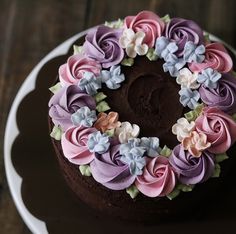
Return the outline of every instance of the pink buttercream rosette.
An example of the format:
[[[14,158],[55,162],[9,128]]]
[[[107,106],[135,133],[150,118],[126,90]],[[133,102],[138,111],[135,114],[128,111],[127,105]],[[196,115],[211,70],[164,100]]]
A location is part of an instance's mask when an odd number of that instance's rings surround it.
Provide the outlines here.
[[[158,156],[148,161],[146,166],[144,169],[143,174],[137,177],[135,184],[139,191],[147,196],[152,197],[162,197],[167,195],[172,192],[174,188],[176,183],[176,179],[175,174],[171,167],[167,158],[162,156]]]
[[[214,107],[205,107],[203,110],[202,114],[196,119],[196,131],[197,131],[206,135],[207,137],[207,141],[211,143],[211,145],[208,149],[209,152],[217,154],[224,153],[227,151],[236,140],[236,122],[232,119],[233,118],[219,109]]]
[[[129,28],[133,30],[135,33],[141,31],[145,33],[145,37],[143,43],[147,44],[149,48],[150,47],[153,47],[157,38],[160,37],[164,29],[165,24],[164,23],[159,16],[158,16],[152,12],[148,11],[143,11],[134,16],[127,16],[124,21],[125,27],[125,28]]]
[[[96,61],[84,55],[80,54],[76,54],[69,57],[66,63],[60,66],[59,71],[59,78],[62,85],[71,84],[77,84],[83,76],[85,72],[90,72],[97,76],[100,74],[101,69],[101,65]]]
[[[67,130],[62,136],[61,143],[64,155],[68,160],[74,164],[79,165],[84,165],[90,163],[94,158],[94,153],[89,151],[87,144],[89,134],[98,131],[94,128],[86,128],[82,126],[77,126],[79,127],[72,127]]]
[[[189,64],[189,69],[193,72],[200,72],[205,69],[207,68],[211,68],[218,71],[218,72],[225,73],[229,72],[232,68],[233,67],[233,63],[231,58],[224,46],[221,43],[217,42],[213,42],[215,43],[210,43],[206,45],[205,46],[206,50],[205,54],[205,58],[203,62],[201,63],[196,63],[196,62]]]

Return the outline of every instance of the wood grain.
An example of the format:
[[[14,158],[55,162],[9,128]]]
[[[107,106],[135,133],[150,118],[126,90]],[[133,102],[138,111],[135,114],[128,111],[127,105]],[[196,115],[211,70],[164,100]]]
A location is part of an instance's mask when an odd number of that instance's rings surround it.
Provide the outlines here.
[[[3,234],[7,233],[22,234],[30,233],[19,216],[14,205],[10,195],[4,172],[3,157],[3,145],[4,131],[8,113],[12,102],[21,84],[35,65],[50,51],[61,42],[78,32],[86,28],[102,23],[106,20],[114,20],[129,15],[135,14],[139,11],[144,9],[156,11],[160,16],[169,13],[171,17],[175,16],[192,19],[199,23],[202,28],[222,38],[222,39],[236,47],[236,30],[234,18],[236,5],[234,0],[187,0],[167,0],[120,0],[116,1],[106,0],[69,0],[65,1],[51,0],[0,0],[0,141],[1,145],[0,152],[0,233]]]

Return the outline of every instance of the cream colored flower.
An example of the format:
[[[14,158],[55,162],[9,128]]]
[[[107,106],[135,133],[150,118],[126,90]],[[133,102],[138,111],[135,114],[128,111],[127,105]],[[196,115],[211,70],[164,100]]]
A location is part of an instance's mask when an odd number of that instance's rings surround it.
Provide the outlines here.
[[[140,55],[145,55],[148,51],[148,45],[144,43],[143,42],[143,41],[145,37],[145,33],[141,31],[138,31],[136,34],[132,29],[128,28],[130,29],[125,29],[123,32],[123,34],[120,39],[119,42],[121,46],[121,47],[125,49],[128,56],[132,58],[135,58],[137,54]]]
[[[120,126],[115,129],[115,135],[118,136],[120,143],[124,143],[128,142],[128,140],[132,138],[136,138],[139,134],[140,130],[139,126],[135,124],[132,125],[128,122],[122,122]]]
[[[197,83],[197,81],[198,73],[192,73],[188,68],[184,68],[179,71],[179,75],[177,77],[176,82],[181,85],[181,88],[183,88],[198,89],[200,85],[201,84]]]
[[[200,157],[202,153],[202,151],[210,147],[211,145],[211,143],[207,142],[207,136],[203,133],[199,133],[196,131],[192,131],[189,137],[184,138],[182,142],[182,144],[185,150],[188,150],[192,155],[196,157]]]
[[[193,121],[192,120],[189,124],[188,120],[184,118],[181,118],[177,120],[177,123],[172,126],[172,133],[176,135],[177,135],[177,137],[178,141],[182,142],[183,139],[190,136],[190,134],[195,127],[195,122]]]

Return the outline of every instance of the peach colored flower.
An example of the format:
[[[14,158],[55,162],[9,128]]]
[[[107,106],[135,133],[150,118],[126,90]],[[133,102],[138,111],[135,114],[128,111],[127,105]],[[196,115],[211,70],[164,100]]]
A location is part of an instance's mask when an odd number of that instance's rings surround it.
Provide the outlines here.
[[[120,126],[121,123],[118,120],[119,116],[117,112],[110,112],[107,114],[103,112],[102,112],[100,113],[99,113],[97,117],[98,117],[97,120],[94,125],[95,128],[104,133],[105,131],[109,130],[114,129]]]
[[[203,133],[199,133],[196,131],[192,131],[189,137],[184,138],[182,142],[182,144],[185,150],[188,150],[192,155],[196,157],[200,157],[202,153],[202,151],[210,147],[211,145],[211,143],[207,142],[207,136]]]

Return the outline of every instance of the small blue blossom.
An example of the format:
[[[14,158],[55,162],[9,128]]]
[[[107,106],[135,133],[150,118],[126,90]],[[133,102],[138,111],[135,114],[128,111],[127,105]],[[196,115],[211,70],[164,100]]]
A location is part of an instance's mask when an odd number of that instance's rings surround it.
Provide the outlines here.
[[[187,41],[184,48],[184,53],[183,57],[185,61],[189,63],[194,62],[200,63],[204,61],[205,57],[204,52],[205,54],[205,46],[203,45],[198,45],[200,46],[195,45],[192,41]]]
[[[159,138],[155,137],[151,137],[147,138],[148,137],[142,137],[141,140],[140,146],[144,147],[146,151],[147,156],[153,157],[158,156],[161,149],[160,150],[159,142]]]
[[[124,155],[121,156],[120,160],[125,163],[129,165],[130,173],[133,175],[140,175],[144,172],[142,170],[145,165],[146,165],[146,161],[144,157],[143,158],[144,151],[139,147],[135,147],[137,148],[133,148],[128,152]]]
[[[164,59],[166,61],[168,57],[175,53],[178,49],[178,47],[175,42],[170,42],[168,38],[162,36],[162,37],[157,38],[155,46],[155,52],[159,57]]]
[[[97,119],[96,112],[95,110],[91,110],[86,106],[79,108],[75,113],[73,113],[71,117],[72,123],[76,126],[82,125],[83,126],[87,127],[91,127],[93,124]]]
[[[182,58],[178,58],[176,55],[172,54],[173,55],[169,55],[166,59],[166,63],[163,64],[163,68],[164,72],[170,71],[169,72],[172,77],[177,77],[179,73],[179,70],[184,67],[184,66],[186,63]]]
[[[201,74],[198,75],[197,80],[198,82],[211,89],[215,89],[217,86],[217,84],[218,80],[223,76],[220,73],[215,70],[214,70],[211,68],[206,68],[208,69],[204,69],[201,73]]]
[[[141,148],[141,149],[143,152],[144,153],[146,149],[145,148],[140,146],[141,142],[142,141],[138,138],[132,138],[128,140],[128,143],[122,144],[120,146],[120,153],[121,155],[125,155],[126,153],[130,152],[131,149],[136,148]]]
[[[200,97],[200,95],[198,91],[196,90],[192,91],[191,89],[187,88],[182,88],[179,92],[180,96],[180,100],[181,104],[185,107],[187,106],[191,109],[193,109],[197,107],[197,105],[199,105],[198,101]]]
[[[106,84],[106,86],[110,89],[118,89],[120,87],[120,83],[124,81],[125,79],[125,78],[124,74],[121,74],[121,67],[119,66],[112,66],[109,71],[107,70],[102,70],[101,73],[101,78],[102,82]]]
[[[99,154],[101,154],[105,153],[108,149],[110,145],[109,138],[110,137],[106,134],[101,134],[101,132],[99,131],[91,133],[88,137],[88,140],[87,145],[90,152],[95,152]]]
[[[97,93],[97,90],[101,88],[101,78],[95,76],[93,73],[89,72],[85,72],[82,79],[80,80],[79,85],[79,86],[81,90],[85,90],[89,95],[93,95]]]

